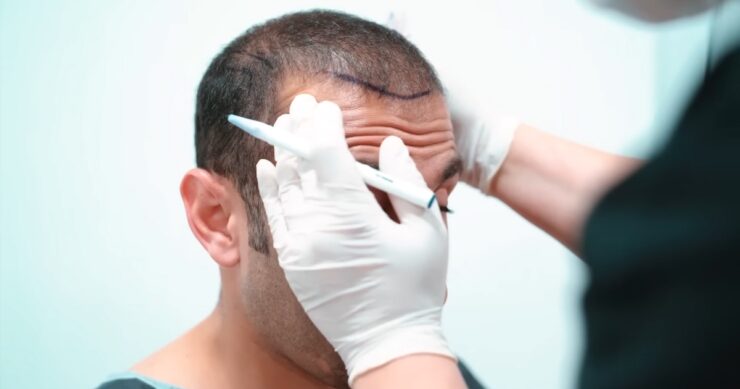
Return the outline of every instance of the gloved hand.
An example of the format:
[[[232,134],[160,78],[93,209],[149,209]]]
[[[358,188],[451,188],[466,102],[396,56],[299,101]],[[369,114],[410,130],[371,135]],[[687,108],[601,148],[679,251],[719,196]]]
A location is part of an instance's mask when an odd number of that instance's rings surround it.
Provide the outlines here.
[[[259,188],[267,213],[280,264],[293,291],[309,316],[345,362],[351,383],[358,375],[403,356],[421,353],[442,355],[454,359],[441,330],[441,311],[445,299],[448,256],[447,230],[438,208],[425,209],[391,196],[391,201],[401,223],[396,223],[387,216],[366,186],[356,168],[345,141],[341,110],[331,102],[318,103],[310,95],[299,95],[291,102],[290,113],[280,117],[274,126],[287,129],[313,149],[312,157],[304,160],[276,150],[276,167],[264,159],[256,165]],[[419,185],[427,186],[402,141],[396,137],[387,137],[380,147],[379,166],[381,171]]]
[[[473,103],[473,91],[465,87],[461,79],[460,71],[443,60],[435,63],[436,71],[445,88],[446,99],[451,116],[457,148],[463,161],[462,181],[476,188],[488,195],[491,183],[506,157],[516,130],[522,123],[516,118],[496,114],[490,106]],[[394,10],[389,15],[385,25],[401,33],[408,39],[422,38],[423,32],[418,26],[419,20],[414,18],[412,13],[402,5],[394,5]]]
[[[472,93],[465,93],[464,88],[455,84],[452,75],[448,79],[442,79],[443,83],[447,81],[446,98],[452,121],[456,146],[463,162],[462,181],[478,189],[485,194],[489,194],[492,181],[504,162],[512,143],[515,132],[521,123],[517,118],[493,115],[490,108],[472,103],[468,97]]]

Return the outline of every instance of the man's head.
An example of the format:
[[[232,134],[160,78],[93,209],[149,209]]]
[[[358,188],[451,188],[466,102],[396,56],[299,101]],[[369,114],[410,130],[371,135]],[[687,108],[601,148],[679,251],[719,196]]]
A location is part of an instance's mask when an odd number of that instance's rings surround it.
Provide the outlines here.
[[[233,41],[212,61],[199,86],[195,119],[197,168],[187,174],[181,187],[191,229],[221,268],[223,286],[222,301],[233,301],[232,307],[247,317],[251,327],[265,347],[273,351],[277,357],[289,360],[315,378],[335,386],[347,385],[344,367],[339,358],[307,317],[292,293],[277,262],[257,185],[255,167],[260,159],[274,160],[272,147],[247,135],[228,123],[226,117],[230,113],[270,123],[287,111],[294,96],[303,93],[313,94],[319,101],[331,100],[342,108],[348,145],[356,159],[376,166],[380,143],[387,135],[397,135],[405,142],[430,187],[436,191],[441,205],[446,206],[447,196],[455,186],[460,166],[455,149],[451,123],[439,82],[432,68],[415,47],[399,34],[380,25],[336,12],[313,11],[287,15],[251,29]],[[385,211],[394,217],[390,203],[384,193],[374,192]]]

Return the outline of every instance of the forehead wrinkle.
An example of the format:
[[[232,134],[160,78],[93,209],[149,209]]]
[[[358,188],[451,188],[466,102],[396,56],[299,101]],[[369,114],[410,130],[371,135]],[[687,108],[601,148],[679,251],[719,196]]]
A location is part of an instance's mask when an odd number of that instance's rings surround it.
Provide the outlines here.
[[[414,118],[413,121],[404,119],[401,115],[391,112],[377,112],[362,107],[357,108],[343,108],[342,112],[345,128],[357,132],[366,131],[370,132],[374,129],[391,128],[410,134],[425,134],[439,132],[452,132],[452,127],[451,122],[448,116],[439,114],[432,118]]]
[[[455,141],[451,133],[432,133],[421,135],[412,135],[396,129],[384,129],[382,130],[363,131],[359,133],[357,131],[345,130],[345,138],[349,147],[364,145],[371,146],[375,146],[379,147],[382,142],[389,136],[396,136],[402,139],[404,143],[407,147],[434,147]]]

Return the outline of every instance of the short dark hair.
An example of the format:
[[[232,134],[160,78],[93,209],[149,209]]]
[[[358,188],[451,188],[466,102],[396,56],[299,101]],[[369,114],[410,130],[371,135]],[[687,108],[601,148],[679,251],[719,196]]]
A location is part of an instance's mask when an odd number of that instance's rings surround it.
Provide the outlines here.
[[[259,252],[267,253],[269,249],[266,218],[257,185],[255,166],[260,159],[272,159],[272,147],[240,131],[226,121],[227,114],[234,114],[266,122],[275,121],[277,114],[276,99],[283,82],[287,77],[296,76],[318,81],[324,78],[335,78],[361,86],[370,93],[394,99],[412,99],[443,90],[433,69],[417,48],[400,34],[379,24],[339,12],[317,10],[289,14],[253,27],[227,45],[212,61],[198,86],[195,119],[195,141],[197,166],[228,178],[238,189],[246,205],[249,222],[249,245]]]

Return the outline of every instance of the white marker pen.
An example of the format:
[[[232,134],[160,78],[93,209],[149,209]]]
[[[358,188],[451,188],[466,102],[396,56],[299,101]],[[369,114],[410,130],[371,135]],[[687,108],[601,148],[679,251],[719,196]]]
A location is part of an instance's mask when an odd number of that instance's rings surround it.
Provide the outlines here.
[[[431,208],[437,197],[429,188],[410,184],[396,179],[360,162],[356,162],[359,173],[367,185],[396,196],[424,208]],[[309,150],[303,145],[297,142],[289,132],[277,129],[267,124],[235,115],[228,115],[228,121],[237,127],[251,135],[274,146],[280,147],[302,158],[308,158]]]

